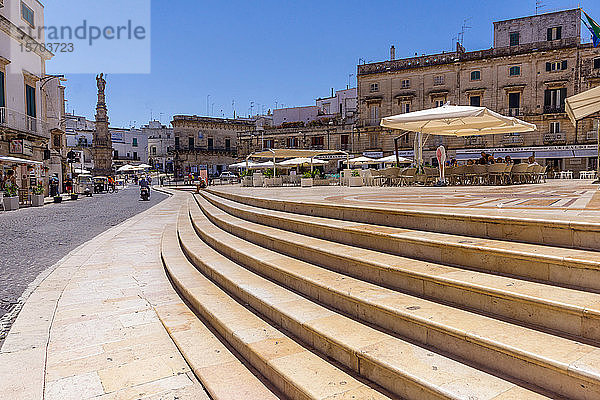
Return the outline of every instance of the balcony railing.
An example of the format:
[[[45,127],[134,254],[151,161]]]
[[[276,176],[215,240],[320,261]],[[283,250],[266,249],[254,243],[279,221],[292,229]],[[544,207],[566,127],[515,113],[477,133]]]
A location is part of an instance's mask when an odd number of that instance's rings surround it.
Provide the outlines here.
[[[381,121],[381,118],[371,118],[369,119],[365,119],[364,122],[364,126],[379,126]]]
[[[521,108],[509,108],[508,111],[508,116],[514,117],[518,117],[523,115],[523,109]]]
[[[556,133],[546,133],[543,135],[543,139],[545,143],[557,143],[566,142],[566,133],[562,132],[558,132]]]
[[[45,138],[50,138],[49,132],[47,131],[45,123],[38,119],[5,107],[0,107],[0,125],[7,128],[13,129],[17,131],[31,134]]]
[[[524,141],[523,137],[515,135],[509,135],[504,137],[502,141],[503,145],[510,146],[519,146],[523,145]]]
[[[565,112],[565,106],[563,105],[559,106],[545,105],[544,108],[544,114],[563,113]]]
[[[596,141],[598,136],[596,130],[594,130],[586,133],[586,140],[591,141]]]

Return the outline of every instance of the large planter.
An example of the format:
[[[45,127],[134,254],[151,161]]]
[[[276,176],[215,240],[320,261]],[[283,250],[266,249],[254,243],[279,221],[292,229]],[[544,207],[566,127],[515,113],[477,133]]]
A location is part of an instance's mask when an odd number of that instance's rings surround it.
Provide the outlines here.
[[[73,194],[70,195],[72,201],[73,200],[78,200],[78,194],[73,193]]]
[[[54,196],[53,200],[55,204],[56,203],[61,203],[62,201],[62,196],[58,195],[60,196]]]
[[[264,183],[264,177],[261,175],[254,175],[252,178],[252,185],[255,187],[262,187]]]
[[[312,187],[314,183],[313,178],[301,178],[301,187]]]
[[[7,211],[18,210],[19,208],[19,200],[18,196],[14,196],[16,197],[4,197],[3,201],[4,203],[4,209]]]
[[[281,177],[275,177],[273,178],[265,178],[264,181],[264,186],[269,187],[278,187],[283,186],[283,178]]]
[[[253,180],[252,176],[247,176],[242,178],[242,186],[245,187],[252,187],[253,185]]]
[[[363,186],[363,178],[359,176],[358,177],[354,176],[350,176],[348,179],[348,183],[350,187],[359,187]]]
[[[32,206],[37,207],[43,206],[44,204],[44,195],[42,194],[40,195],[34,194],[33,193],[31,198],[32,200]]]

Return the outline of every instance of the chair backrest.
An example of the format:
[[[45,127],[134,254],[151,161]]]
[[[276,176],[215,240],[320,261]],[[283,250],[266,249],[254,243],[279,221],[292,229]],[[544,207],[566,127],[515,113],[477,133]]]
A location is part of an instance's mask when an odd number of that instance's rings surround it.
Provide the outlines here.
[[[488,166],[486,165],[477,164],[472,166],[473,168],[473,173],[479,175],[483,175],[487,173]]]
[[[437,168],[429,167],[424,167],[424,171],[426,176],[436,176],[439,174]]]
[[[506,163],[508,164],[505,164],[505,168],[504,173],[506,173],[510,174],[512,172],[514,164],[510,163]]]
[[[521,163],[519,164],[515,164],[512,169],[512,173],[525,173],[529,166],[529,165],[525,163]]]
[[[497,163],[488,166],[488,173],[493,174],[500,174],[504,172],[506,168],[506,164],[502,163]]]
[[[415,168],[410,167],[402,170],[402,174],[403,176],[414,177],[416,173],[417,169]]]
[[[526,173],[530,174],[535,172],[536,170],[537,165],[533,164],[530,164],[527,166]]]

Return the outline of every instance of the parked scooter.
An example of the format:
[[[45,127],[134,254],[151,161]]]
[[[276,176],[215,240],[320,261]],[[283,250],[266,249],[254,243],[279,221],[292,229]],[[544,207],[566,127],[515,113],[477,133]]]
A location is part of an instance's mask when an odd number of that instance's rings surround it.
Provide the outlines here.
[[[145,201],[149,201],[150,197],[150,189],[147,187],[141,187],[140,190],[140,196],[141,200]]]

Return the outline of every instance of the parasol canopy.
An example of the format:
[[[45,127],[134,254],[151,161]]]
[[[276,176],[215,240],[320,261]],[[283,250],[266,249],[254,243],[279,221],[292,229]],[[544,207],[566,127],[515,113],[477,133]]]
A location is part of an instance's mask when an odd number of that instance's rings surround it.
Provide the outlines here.
[[[386,157],[385,157],[375,160],[379,163],[396,163],[397,161],[400,163],[412,163],[413,161],[414,160],[404,157],[398,157],[398,160],[396,156],[397,155],[391,155]]]
[[[351,165],[357,165],[372,164],[376,164],[380,162],[378,159],[375,159],[363,156],[362,156],[351,159],[346,162]]]
[[[600,86],[570,97],[565,100],[566,111],[574,126],[576,121],[591,115],[600,111]]]
[[[125,172],[135,170],[135,167],[131,165],[127,164],[117,169],[117,172]]]
[[[537,130],[536,126],[513,117],[507,117],[483,107],[463,106],[453,106],[448,104],[440,107],[382,118],[381,123],[382,127],[437,135],[466,136],[508,133],[518,133],[529,132]]]
[[[278,166],[287,167],[294,167],[304,165],[322,165],[327,164],[327,161],[316,159],[312,159],[305,157],[297,157],[299,158],[295,158],[287,160],[277,163]]]

